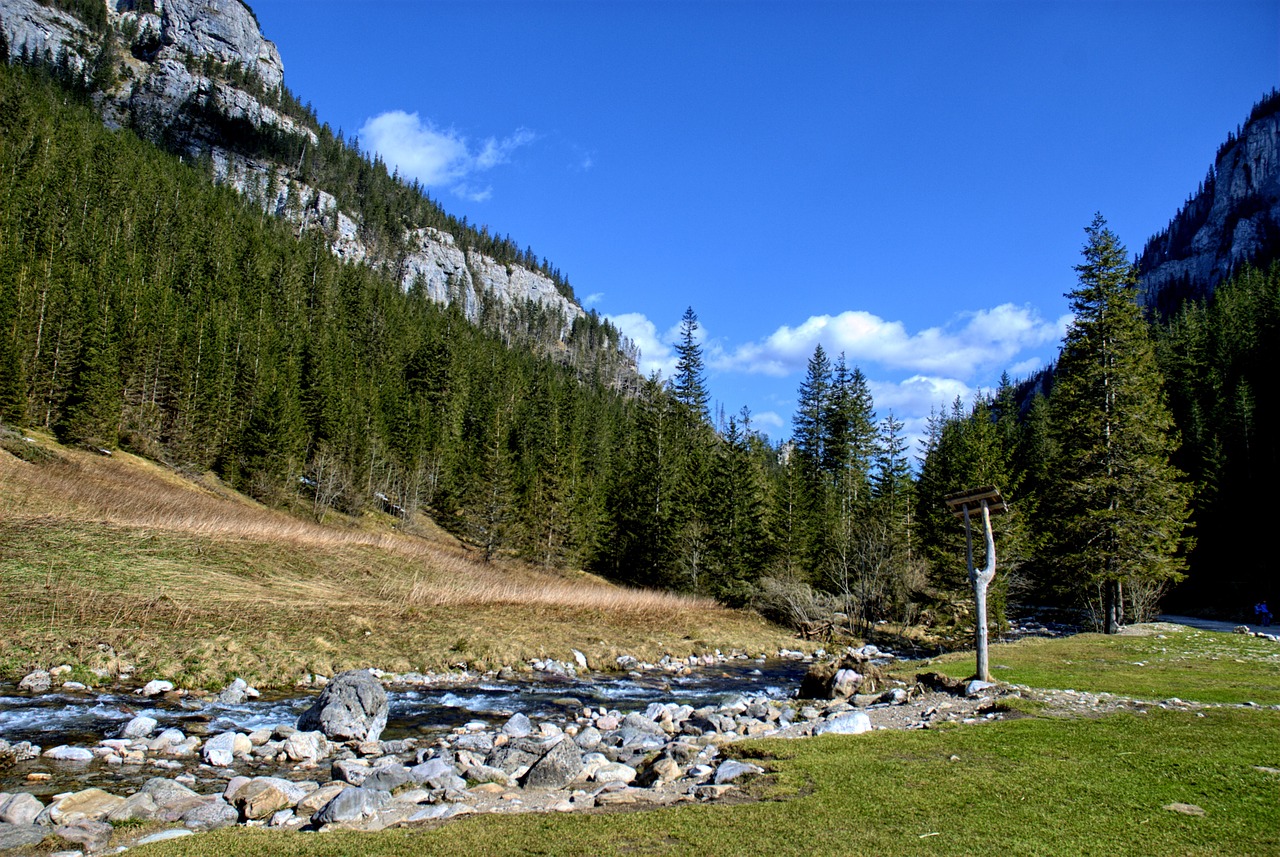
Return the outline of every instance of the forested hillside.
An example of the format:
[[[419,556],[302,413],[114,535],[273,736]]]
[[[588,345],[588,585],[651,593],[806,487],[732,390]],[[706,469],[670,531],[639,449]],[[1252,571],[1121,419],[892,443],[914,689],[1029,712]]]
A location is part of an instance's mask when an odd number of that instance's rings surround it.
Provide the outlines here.
[[[589,317],[577,321],[559,348],[583,358],[571,361],[537,356],[410,292],[369,267],[342,263],[330,254],[319,235],[302,235],[129,132],[110,132],[66,90],[32,72],[0,67],[0,309],[4,420],[49,428],[65,440],[110,448],[118,444],[183,468],[212,469],[267,502],[285,503],[302,494],[319,515],[329,506],[351,511],[378,500],[405,515],[428,506],[449,526],[495,546],[522,546],[558,562],[586,545],[617,444],[626,434],[630,404],[611,384],[614,365],[592,364],[618,344],[598,341],[612,333]]]

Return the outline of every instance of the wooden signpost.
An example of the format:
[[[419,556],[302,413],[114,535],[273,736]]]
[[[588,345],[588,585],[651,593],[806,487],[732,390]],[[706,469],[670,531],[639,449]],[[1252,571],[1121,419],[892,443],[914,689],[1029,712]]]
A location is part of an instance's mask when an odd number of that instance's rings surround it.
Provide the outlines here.
[[[998,488],[994,486],[981,487],[944,496],[944,501],[956,516],[963,518],[965,526],[968,570],[970,582],[974,589],[976,612],[975,644],[977,661],[976,678],[990,682],[986,600],[988,588],[995,575],[995,555],[994,540],[990,520],[991,515],[1007,513],[1009,509]],[[982,513],[986,548],[986,566],[980,571],[974,567],[970,511],[980,509]]]

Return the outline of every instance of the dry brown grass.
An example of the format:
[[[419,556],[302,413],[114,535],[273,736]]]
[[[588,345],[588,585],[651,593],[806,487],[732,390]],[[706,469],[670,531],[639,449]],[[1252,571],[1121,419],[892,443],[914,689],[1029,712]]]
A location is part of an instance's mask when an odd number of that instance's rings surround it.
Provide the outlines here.
[[[571,646],[604,664],[623,651],[643,657],[736,647],[762,651],[788,642],[784,634],[751,614],[728,610],[708,599],[617,587],[585,573],[548,571],[515,561],[483,564],[455,541],[425,539],[348,522],[344,527],[324,526],[261,507],[206,476],[199,482],[123,452],[109,459],[58,447],[48,437],[40,439],[57,457],[43,464],[27,464],[0,450],[0,632],[6,645],[0,672],[12,673],[61,658],[101,666],[112,657],[130,661],[141,670],[208,685],[239,673],[265,684],[290,682],[300,675],[363,665],[395,669],[431,669],[463,662],[486,667],[537,656],[566,657]]]

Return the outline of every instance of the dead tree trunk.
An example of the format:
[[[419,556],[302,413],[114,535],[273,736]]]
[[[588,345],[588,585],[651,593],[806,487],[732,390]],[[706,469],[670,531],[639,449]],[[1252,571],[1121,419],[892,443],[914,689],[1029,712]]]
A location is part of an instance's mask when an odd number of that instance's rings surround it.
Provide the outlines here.
[[[990,681],[987,609],[987,590],[995,575],[995,558],[994,541],[987,500],[981,501],[986,549],[986,565],[981,571],[974,567],[972,538],[968,506],[964,506],[964,517],[969,578],[974,590],[976,613],[975,625],[976,677],[984,681]]]

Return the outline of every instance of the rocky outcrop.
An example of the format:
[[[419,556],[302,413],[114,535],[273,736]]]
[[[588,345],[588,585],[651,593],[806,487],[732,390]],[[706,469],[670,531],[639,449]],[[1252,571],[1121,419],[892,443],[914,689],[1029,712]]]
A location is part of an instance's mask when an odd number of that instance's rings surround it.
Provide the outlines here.
[[[128,2],[106,4],[105,20],[91,23],[35,0],[0,0],[0,26],[13,53],[65,61],[78,75],[91,67],[101,51],[105,29],[113,31],[118,59],[126,70],[116,86],[93,97],[109,127],[131,127],[143,136],[193,158],[211,158],[215,180],[237,190],[274,215],[325,234],[333,253],[346,261],[373,265],[398,278],[403,289],[417,288],[431,301],[458,305],[470,320],[479,322],[489,305],[510,313],[530,303],[552,310],[561,320],[561,335],[566,335],[574,320],[585,315],[581,307],[560,293],[552,279],[538,271],[504,263],[458,246],[453,235],[433,228],[410,229],[405,233],[405,251],[394,259],[382,256],[364,240],[357,215],[340,210],[333,194],[300,181],[288,165],[248,156],[245,141],[254,135],[305,137],[311,146],[319,141],[315,131],[279,110],[278,96],[285,74],[276,45],[265,38],[251,9],[239,0],[156,0],[157,14],[136,12]]]
[[[224,64],[239,63],[256,75],[266,89],[273,89],[283,82],[283,66],[276,45],[264,38],[253,12],[239,0],[163,0],[161,16],[161,40],[165,49],[213,59]]]
[[[25,52],[29,57],[46,57],[55,60],[64,56],[71,69],[82,69],[90,57],[88,46],[97,44],[98,38],[91,28],[71,14],[33,0],[3,0],[0,4],[0,23],[12,55],[16,57]]]
[[[1249,121],[1221,147],[1208,176],[1163,232],[1149,240],[1138,261],[1141,298],[1146,306],[1164,315],[1176,310],[1185,300],[1202,298],[1212,293],[1218,284],[1247,264],[1263,266],[1280,257],[1280,93],[1274,92],[1253,109]]]

